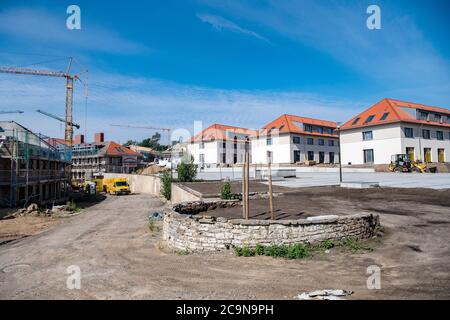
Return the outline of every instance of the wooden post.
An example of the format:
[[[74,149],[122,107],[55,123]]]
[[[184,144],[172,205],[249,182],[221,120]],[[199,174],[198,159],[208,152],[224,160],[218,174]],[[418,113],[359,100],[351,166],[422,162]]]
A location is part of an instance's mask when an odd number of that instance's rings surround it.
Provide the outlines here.
[[[275,220],[275,217],[273,207],[273,195],[272,182],[271,163],[270,159],[269,158],[268,167],[268,175],[269,193],[269,212],[272,220]]]
[[[244,157],[244,161],[242,171],[242,198],[243,216],[244,220],[246,217],[246,195],[245,197],[246,191],[246,177],[245,179],[246,171],[246,162]]]
[[[245,185],[246,189],[246,218],[248,221],[249,217],[249,155],[248,148],[246,148],[245,158],[246,160],[246,167],[245,169],[246,173],[245,175],[246,181]]]

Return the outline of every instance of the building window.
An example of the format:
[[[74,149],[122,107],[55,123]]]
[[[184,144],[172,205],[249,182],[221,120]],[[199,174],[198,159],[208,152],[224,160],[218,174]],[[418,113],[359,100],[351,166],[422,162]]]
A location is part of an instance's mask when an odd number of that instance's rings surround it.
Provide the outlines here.
[[[300,144],[301,140],[300,142],[300,137],[293,137],[293,143],[296,144]]]
[[[308,151],[307,156],[307,160],[310,161],[314,161],[314,152],[312,151]]]
[[[221,153],[221,155],[222,163],[226,163],[226,153]]]
[[[409,127],[405,128],[404,129],[404,134],[406,138],[413,138],[414,136],[413,132],[413,128],[407,128]]]
[[[222,148],[225,149],[226,149],[226,141],[223,141],[222,144]]]
[[[319,139],[318,142],[319,145],[323,146],[324,144],[324,139]]]
[[[374,161],[373,149],[365,149],[367,150],[363,150],[364,154],[364,163],[373,163]]]
[[[443,131],[436,131],[436,134],[437,140],[444,140],[444,136]]]
[[[369,115],[365,122],[366,123],[370,123],[372,121],[375,116],[376,115]]]
[[[314,142],[313,138],[307,138],[307,144],[309,145],[313,145],[314,143]]]
[[[422,137],[425,139],[430,139],[430,130],[426,129],[423,129],[422,132]]]
[[[365,131],[367,132],[362,132],[363,140],[373,140],[373,135],[372,131]]]
[[[335,162],[335,153],[333,152],[329,152],[329,163],[333,163],[332,164]]]
[[[441,120],[441,115],[439,114],[435,114],[433,115],[434,117],[433,121],[438,122],[442,121]]]
[[[357,117],[357,119],[356,117],[352,123],[352,125],[356,125],[360,119],[360,117]]]
[[[266,145],[272,145],[272,138],[271,137],[267,137],[266,140]]]
[[[424,121],[428,120],[428,113],[421,111],[419,111],[418,114],[418,120],[422,120]]]
[[[199,146],[200,149],[204,149],[205,145],[204,146],[204,142],[201,142]]]
[[[388,117],[389,113],[390,112],[385,112],[387,113],[384,113],[380,119],[380,120],[384,120]]]
[[[334,146],[334,140],[329,140],[328,143],[329,146]]]
[[[205,154],[200,154],[199,157],[199,161],[200,163],[204,163],[205,162],[204,155]]]
[[[331,136],[333,129],[331,128],[324,127],[323,130],[323,134],[330,134]]]
[[[304,131],[307,132],[312,132],[312,126],[308,124],[304,124]]]

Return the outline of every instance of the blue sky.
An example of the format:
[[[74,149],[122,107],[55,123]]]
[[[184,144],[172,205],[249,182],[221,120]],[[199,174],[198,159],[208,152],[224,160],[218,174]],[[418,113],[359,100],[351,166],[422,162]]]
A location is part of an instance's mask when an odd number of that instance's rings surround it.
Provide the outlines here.
[[[121,141],[144,138],[153,132],[140,129],[122,130],[109,124],[114,123],[162,126],[192,130],[194,120],[201,121],[205,127],[214,122],[256,128],[262,126],[284,112],[329,120],[344,121],[381,99],[387,97],[450,108],[450,23],[447,17],[450,7],[447,1],[253,1],[208,1],[204,0],[176,1],[39,1],[1,0],[0,5],[0,64],[58,70],[64,70],[66,56],[75,56],[74,72],[88,68],[89,91],[87,124],[85,120],[84,90],[80,84],[75,87],[74,118],[82,127],[78,132],[92,136],[95,131],[104,131],[107,138]],[[19,109],[26,111],[21,115],[0,115],[1,119],[16,120],[36,131],[53,136],[63,136],[63,128],[59,123],[35,113],[36,108],[64,115],[64,79],[0,74],[0,110]],[[372,3],[381,7],[382,30],[369,30],[366,26],[366,9]],[[66,7],[76,3],[81,9],[81,30],[66,30]]]

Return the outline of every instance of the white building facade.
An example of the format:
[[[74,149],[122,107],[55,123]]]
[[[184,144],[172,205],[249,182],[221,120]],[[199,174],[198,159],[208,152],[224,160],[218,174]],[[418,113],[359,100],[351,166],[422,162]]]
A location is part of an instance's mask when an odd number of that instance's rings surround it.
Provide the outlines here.
[[[314,161],[317,163],[338,163],[339,159],[339,149],[338,138],[336,132],[336,123],[322,120],[307,118],[291,115],[282,115],[267,125],[251,138],[252,164],[266,164],[270,161],[274,164],[285,164],[302,163],[306,161]]]
[[[202,167],[216,167],[222,165],[242,164],[244,162],[246,139],[255,133],[255,131],[243,128],[217,124],[214,124],[195,136],[188,145],[188,152],[194,158],[194,163]],[[251,158],[251,145],[248,143],[249,152]]]
[[[384,99],[343,125],[341,132],[342,164],[390,164],[392,154],[408,154],[411,160],[430,162],[449,162],[450,156],[450,110],[388,99]]]

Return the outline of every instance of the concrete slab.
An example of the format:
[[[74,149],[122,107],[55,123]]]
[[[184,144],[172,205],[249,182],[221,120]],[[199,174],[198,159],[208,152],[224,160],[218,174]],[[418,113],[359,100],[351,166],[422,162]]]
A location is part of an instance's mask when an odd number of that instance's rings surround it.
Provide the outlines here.
[[[415,188],[449,189],[450,189],[450,173],[425,173],[421,174],[407,173],[400,174],[396,173],[372,172],[374,173],[343,173],[343,182],[349,182],[356,181],[365,182],[378,181],[380,187]],[[293,188],[303,187],[339,185],[339,173],[305,173],[294,179],[286,179],[282,181],[273,182],[276,185]]]
[[[356,182],[342,182],[340,185],[341,187],[346,188],[354,188],[358,189],[369,188],[379,187],[379,183],[377,182],[358,182],[354,181]]]

